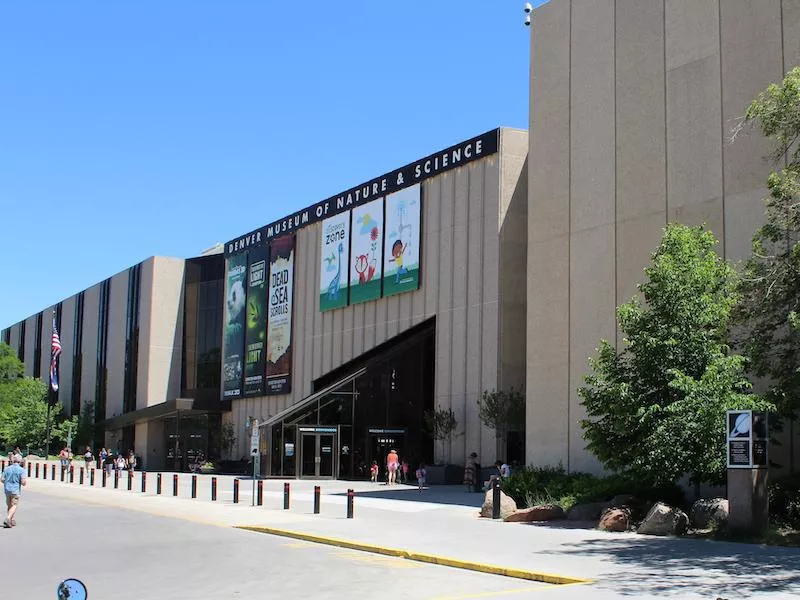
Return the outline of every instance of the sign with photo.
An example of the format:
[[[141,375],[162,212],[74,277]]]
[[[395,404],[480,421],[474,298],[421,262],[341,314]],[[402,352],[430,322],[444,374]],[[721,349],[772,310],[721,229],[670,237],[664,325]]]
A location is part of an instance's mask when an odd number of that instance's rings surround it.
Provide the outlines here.
[[[384,265],[383,286],[383,295],[388,296],[418,289],[420,278],[420,255],[421,237],[420,233],[421,217],[421,186],[418,184],[386,196],[385,210]]]
[[[227,261],[225,316],[223,332],[223,371],[222,386],[224,399],[237,398],[242,396],[243,354],[245,337],[247,252],[230,257]]]
[[[320,279],[320,310],[325,311],[346,306],[348,302],[348,285],[350,237],[350,211],[323,220],[321,238]]]
[[[727,468],[767,468],[769,463],[768,458],[768,426],[766,413],[747,410],[729,410],[726,415],[727,435]]]
[[[352,209],[352,221],[349,284],[350,303],[353,304],[381,298],[381,290],[383,240],[383,198]]]
[[[269,247],[259,247],[249,252],[245,354],[244,369],[244,396],[257,396],[263,394],[265,365],[265,357],[267,314],[266,300],[267,296],[267,261],[269,257]]]
[[[291,390],[293,290],[295,247],[295,237],[291,235],[275,239],[270,243],[269,300],[269,308],[267,330],[266,395],[288,394]]]

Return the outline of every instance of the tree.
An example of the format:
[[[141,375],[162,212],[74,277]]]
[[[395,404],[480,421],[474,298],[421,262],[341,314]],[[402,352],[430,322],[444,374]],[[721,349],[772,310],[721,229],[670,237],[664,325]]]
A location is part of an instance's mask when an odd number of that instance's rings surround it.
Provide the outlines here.
[[[645,269],[646,281],[638,286],[646,305],[636,297],[617,308],[619,326],[624,335],[624,347],[619,353],[609,342],[601,341],[597,356],[589,360],[591,372],[578,392],[589,417],[581,422],[588,448],[608,468],[654,485],[672,484],[687,473],[695,484],[703,481],[720,482],[724,476],[725,430],[724,423],[725,410],[734,408],[768,410],[773,406],[750,392],[751,385],[745,376],[745,358],[731,353],[726,343],[732,312],[738,300],[736,271],[715,253],[716,239],[701,227],[668,225],[660,245],[652,257],[652,266]]]
[[[0,383],[14,381],[22,377],[24,373],[24,365],[18,358],[17,353],[8,345],[4,343],[0,343]]]
[[[447,461],[450,462],[451,443],[458,424],[454,411],[450,408],[446,409],[442,408],[435,408],[437,409],[425,411],[423,415],[423,421],[426,430],[433,439],[438,441],[447,442],[445,445],[447,456]]]
[[[503,454],[507,451],[509,433],[513,431],[520,432],[524,431],[526,414],[525,405],[525,397],[522,392],[512,387],[509,391],[497,390],[485,390],[477,402],[478,404],[479,417],[483,424],[490,428],[495,430]]]
[[[771,157],[777,162],[785,164],[784,168],[772,171],[767,181],[769,195],[764,199],[766,220],[753,237],[753,252],[744,269],[741,290],[743,300],[736,319],[742,326],[744,351],[750,360],[754,375],[768,378],[770,383],[766,396],[776,404],[780,416],[789,417],[796,415],[800,387],[800,278],[800,150],[800,67],[789,72],[780,85],[772,84],[752,102],[745,114],[745,123],[757,124],[765,136],[776,143]]]
[[[33,448],[37,449],[45,447],[47,405],[46,398],[47,386],[40,381],[30,378],[23,378],[12,384],[0,384],[0,387],[13,386],[13,390],[2,390],[0,396],[10,392],[9,396],[0,405],[0,437],[7,445]],[[51,419],[56,419],[61,410],[60,404],[52,407]]]

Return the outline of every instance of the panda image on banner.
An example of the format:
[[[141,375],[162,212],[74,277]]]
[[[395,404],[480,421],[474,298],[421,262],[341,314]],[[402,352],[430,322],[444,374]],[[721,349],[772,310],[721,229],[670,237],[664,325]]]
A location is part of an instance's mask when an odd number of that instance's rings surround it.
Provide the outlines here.
[[[230,349],[226,352],[227,358],[224,367],[226,382],[238,382],[241,377],[242,369],[241,355],[244,341],[244,314],[246,299],[243,280],[239,279],[229,287],[226,301],[227,315],[227,321],[225,329],[225,344]]]

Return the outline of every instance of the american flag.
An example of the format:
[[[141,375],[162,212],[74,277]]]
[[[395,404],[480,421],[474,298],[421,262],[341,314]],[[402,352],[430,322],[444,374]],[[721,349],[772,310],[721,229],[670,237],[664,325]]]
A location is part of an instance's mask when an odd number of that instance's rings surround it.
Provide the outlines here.
[[[62,350],[61,343],[56,324],[56,317],[54,312],[53,317],[52,329],[51,348],[51,359],[50,372],[51,386],[54,391],[58,391],[58,383],[57,360]]]

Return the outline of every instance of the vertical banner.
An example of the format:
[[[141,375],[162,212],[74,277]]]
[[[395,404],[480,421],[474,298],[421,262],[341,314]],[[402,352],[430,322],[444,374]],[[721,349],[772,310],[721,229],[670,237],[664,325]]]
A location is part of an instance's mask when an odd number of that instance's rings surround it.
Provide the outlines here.
[[[385,218],[383,295],[388,296],[418,289],[419,285],[420,256],[421,192],[420,184],[418,184],[386,196]]]
[[[245,337],[246,295],[247,252],[230,257],[227,261],[225,319],[223,342],[223,398],[228,399],[242,397],[243,352]]]
[[[270,248],[269,311],[267,331],[266,395],[288,394],[291,390],[293,290],[295,245],[295,236],[285,236],[272,240]]]
[[[383,239],[383,198],[376,200],[352,209],[352,221],[349,284],[350,303],[354,304],[379,298],[381,294]]]
[[[320,311],[326,311],[348,305],[348,277],[350,222],[350,211],[323,220],[321,240],[320,281]]]
[[[267,321],[267,261],[269,257],[269,247],[261,247],[249,251],[249,264],[248,268],[246,333],[244,371],[244,396],[255,396],[263,394],[264,386],[266,333]]]

